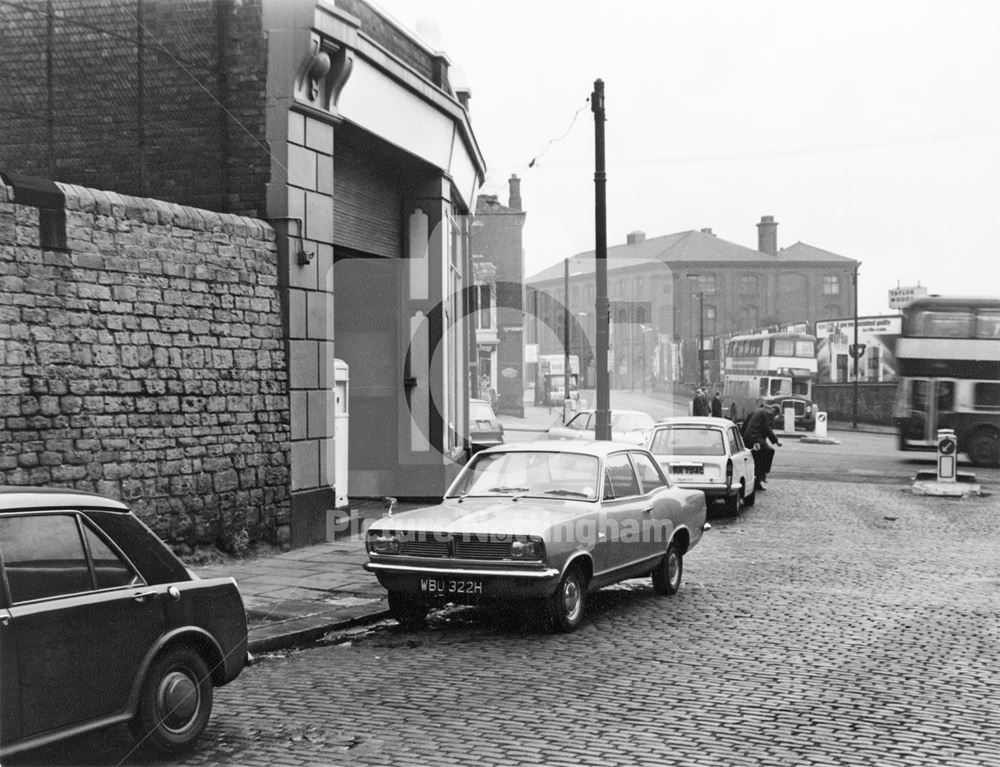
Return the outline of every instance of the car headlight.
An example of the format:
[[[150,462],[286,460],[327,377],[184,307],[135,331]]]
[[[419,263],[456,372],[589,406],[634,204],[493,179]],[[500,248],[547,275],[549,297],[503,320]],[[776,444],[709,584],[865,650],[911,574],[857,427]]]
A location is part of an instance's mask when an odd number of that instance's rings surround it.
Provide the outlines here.
[[[369,553],[382,554],[398,554],[400,549],[399,539],[394,535],[390,534],[375,534],[369,536],[367,540],[368,548]]]
[[[510,554],[513,559],[528,560],[541,560],[544,556],[544,544],[540,539],[532,538],[519,538],[512,541],[510,548]]]

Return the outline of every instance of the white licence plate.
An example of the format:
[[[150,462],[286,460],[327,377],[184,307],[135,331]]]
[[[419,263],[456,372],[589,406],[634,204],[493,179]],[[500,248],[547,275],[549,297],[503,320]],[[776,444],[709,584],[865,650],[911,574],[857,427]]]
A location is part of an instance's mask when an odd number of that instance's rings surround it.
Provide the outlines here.
[[[431,594],[460,595],[481,595],[483,591],[483,582],[478,580],[432,579],[420,579],[420,592]]]

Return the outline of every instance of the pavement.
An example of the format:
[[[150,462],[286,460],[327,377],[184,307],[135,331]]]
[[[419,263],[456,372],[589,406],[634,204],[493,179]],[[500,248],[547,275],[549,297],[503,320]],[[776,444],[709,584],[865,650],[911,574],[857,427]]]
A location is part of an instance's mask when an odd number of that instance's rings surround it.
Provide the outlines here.
[[[366,559],[364,533],[368,524],[384,515],[384,503],[379,499],[352,499],[349,528],[334,540],[282,552],[239,559],[193,568],[202,577],[232,576],[239,586],[248,614],[250,653],[259,654],[308,644],[326,636],[389,619],[386,594],[374,575],[362,569]],[[524,417],[499,416],[507,431],[542,432],[561,418],[561,409],[525,405]],[[831,424],[830,430],[852,430],[851,425]],[[417,508],[417,504],[399,503],[397,511]],[[868,431],[867,427],[859,425],[858,431]],[[880,426],[870,430],[883,431]]]

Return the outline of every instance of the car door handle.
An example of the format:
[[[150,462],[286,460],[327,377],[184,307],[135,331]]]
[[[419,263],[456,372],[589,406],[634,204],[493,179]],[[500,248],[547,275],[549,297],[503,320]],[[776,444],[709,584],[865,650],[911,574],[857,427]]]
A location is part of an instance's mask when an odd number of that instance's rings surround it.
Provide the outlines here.
[[[652,513],[654,509],[651,507],[642,510],[642,514],[646,515]]]
[[[133,600],[137,602],[144,602],[148,598],[153,596],[157,593],[154,591],[144,591],[133,594]]]

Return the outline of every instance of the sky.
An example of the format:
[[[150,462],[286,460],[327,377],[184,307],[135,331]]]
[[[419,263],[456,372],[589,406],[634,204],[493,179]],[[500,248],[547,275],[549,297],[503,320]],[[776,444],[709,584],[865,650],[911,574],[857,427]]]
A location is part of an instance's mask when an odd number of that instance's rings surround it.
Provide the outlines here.
[[[616,3],[556,0],[379,0],[375,3],[451,60],[451,85],[471,89],[470,119],[488,170],[481,193],[497,195],[506,204],[511,173],[521,178],[526,276],[530,276],[573,255],[594,249],[594,120],[588,100],[598,77],[605,82],[608,246],[623,244],[629,231],[644,231],[647,238],[706,227],[719,237],[755,249],[761,215],[775,216],[779,249],[799,241],[859,261],[859,314],[889,314],[888,289],[920,285],[938,294],[1000,296],[1000,5],[996,0],[879,0],[824,2],[801,0],[620,0]]]

